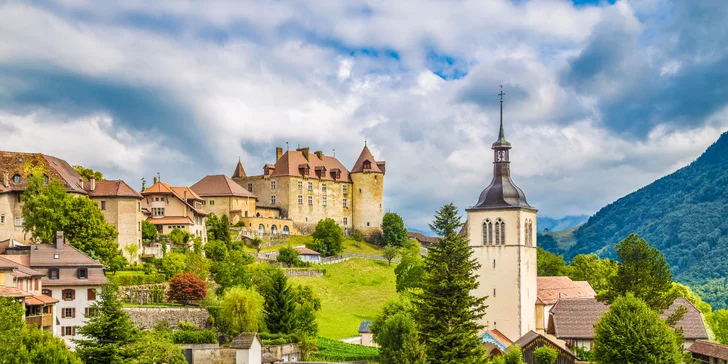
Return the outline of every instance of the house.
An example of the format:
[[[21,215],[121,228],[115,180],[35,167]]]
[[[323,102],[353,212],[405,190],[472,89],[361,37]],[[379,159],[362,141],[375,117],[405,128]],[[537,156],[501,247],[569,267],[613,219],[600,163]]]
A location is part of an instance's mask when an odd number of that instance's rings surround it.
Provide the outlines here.
[[[372,321],[362,321],[358,331],[360,335],[361,340],[360,344],[366,346],[375,346],[371,329]]]
[[[549,318],[549,311],[558,300],[570,298],[594,298],[596,293],[587,281],[572,281],[569,277],[563,276],[557,276],[555,277],[537,277],[536,322],[536,331],[543,333],[548,326]]]
[[[243,332],[232,340],[230,347],[236,350],[236,364],[262,364],[262,343],[256,332]]]
[[[189,188],[203,199],[203,204],[207,213],[213,213],[219,217],[227,215],[233,225],[238,223],[242,217],[251,217],[256,215],[256,205],[257,197],[253,194],[225,175],[207,175]]]
[[[154,177],[154,184],[141,193],[144,198],[142,202],[142,209],[148,215],[147,220],[156,226],[159,234],[169,234],[173,229],[178,228],[196,237],[201,237],[204,243],[207,239],[206,220],[207,213],[203,209],[203,199],[188,187],[173,187],[166,183],[161,181]]]
[[[40,272],[32,269],[26,265],[19,263],[29,257],[17,255],[18,256],[6,257],[0,256],[0,297],[10,297],[19,301],[25,308],[24,316],[26,324],[36,326],[46,331],[53,332],[54,306],[59,301],[42,293],[43,287],[41,280],[44,275]]]
[[[436,237],[426,236],[421,233],[417,232],[408,232],[408,236],[409,238],[417,240],[423,247],[427,247],[436,242],[437,242],[438,238]]]
[[[555,364],[574,364],[576,361],[576,356],[569,351],[568,349],[563,347],[547,337],[533,331],[530,331],[513,343],[517,345],[521,348],[524,362],[528,364],[535,364],[534,351],[540,347],[547,346],[557,351],[558,356]]]
[[[692,354],[692,358],[699,364],[728,364],[728,346],[703,340],[696,340],[687,350]]]
[[[320,253],[317,252],[304,246],[297,246],[299,247],[294,247],[294,250],[298,251],[299,257],[303,262],[307,262],[316,263],[320,262]]]
[[[660,316],[665,320],[681,306],[685,307],[687,311],[683,316],[676,324],[675,328],[682,328],[684,341],[683,346],[686,349],[690,347],[698,340],[708,340],[708,336],[701,312],[689,301],[683,297],[678,297]]]
[[[485,346],[486,352],[489,356],[499,355],[506,351],[507,348],[513,344],[513,342],[500,332],[496,328],[491,330],[487,330],[482,336],[481,334],[483,345]]]

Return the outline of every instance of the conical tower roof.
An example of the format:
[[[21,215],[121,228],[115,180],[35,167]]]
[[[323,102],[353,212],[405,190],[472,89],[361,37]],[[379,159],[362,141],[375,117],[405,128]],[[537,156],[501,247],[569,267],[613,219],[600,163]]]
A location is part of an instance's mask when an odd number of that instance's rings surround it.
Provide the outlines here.
[[[383,173],[383,171],[378,167],[377,163],[368,147],[365,145],[350,173],[359,173],[364,171],[364,162],[368,160],[371,165],[370,172]]]
[[[246,178],[247,176],[242,164],[240,160],[239,161],[232,176],[233,179],[239,179]]]

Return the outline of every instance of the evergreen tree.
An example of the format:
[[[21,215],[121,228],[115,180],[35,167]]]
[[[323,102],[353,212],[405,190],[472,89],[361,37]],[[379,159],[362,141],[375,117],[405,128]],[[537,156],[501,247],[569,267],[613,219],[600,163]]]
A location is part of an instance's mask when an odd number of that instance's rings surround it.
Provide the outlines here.
[[[76,340],[77,345],[76,351],[86,364],[110,364],[123,363],[134,354],[129,350],[129,345],[134,343],[138,333],[127,313],[122,310],[122,305],[117,296],[117,290],[114,285],[108,284],[103,286],[97,300],[90,306],[95,310],[95,315],[88,317],[85,326],[80,327],[77,332],[86,338]]]
[[[264,309],[266,326],[271,333],[291,334],[295,329],[295,297],[293,292],[284,273],[280,270],[275,270],[269,282],[263,290],[263,295],[265,299]]]
[[[593,352],[596,363],[682,363],[683,359],[677,336],[673,331],[660,317],[658,313],[650,309],[646,303],[629,293],[624,297],[617,297],[610,307],[609,311],[600,318],[595,327],[595,347]]]
[[[479,286],[475,272],[480,268],[480,264],[472,256],[472,251],[466,238],[458,233],[463,224],[455,206],[450,204],[441,207],[430,227],[440,238],[431,247],[424,261],[427,274],[421,284],[422,292],[417,294],[415,302],[416,312],[415,317],[429,363],[484,363],[484,350],[477,333],[484,327],[476,322],[485,315],[485,298],[475,297],[470,293]]]
[[[382,236],[385,244],[397,247],[403,246],[408,239],[407,230],[405,227],[403,219],[397,213],[388,212],[383,216],[382,225]]]

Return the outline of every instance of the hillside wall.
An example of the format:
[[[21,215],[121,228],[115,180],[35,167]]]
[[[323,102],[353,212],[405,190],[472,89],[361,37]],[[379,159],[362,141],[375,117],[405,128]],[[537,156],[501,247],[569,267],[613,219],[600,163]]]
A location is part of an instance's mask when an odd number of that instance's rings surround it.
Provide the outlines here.
[[[185,321],[194,324],[200,329],[207,328],[210,316],[207,310],[203,308],[193,307],[123,307],[124,311],[129,315],[135,326],[141,329],[152,329],[160,322],[165,321],[171,326],[177,326],[179,322]]]

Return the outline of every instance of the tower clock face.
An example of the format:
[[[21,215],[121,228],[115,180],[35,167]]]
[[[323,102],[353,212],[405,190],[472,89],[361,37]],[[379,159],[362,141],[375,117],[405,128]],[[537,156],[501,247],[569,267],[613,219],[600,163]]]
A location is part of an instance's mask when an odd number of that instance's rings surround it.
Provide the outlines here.
[[[497,161],[499,162],[506,161],[506,152],[504,151],[498,151],[497,154]]]

